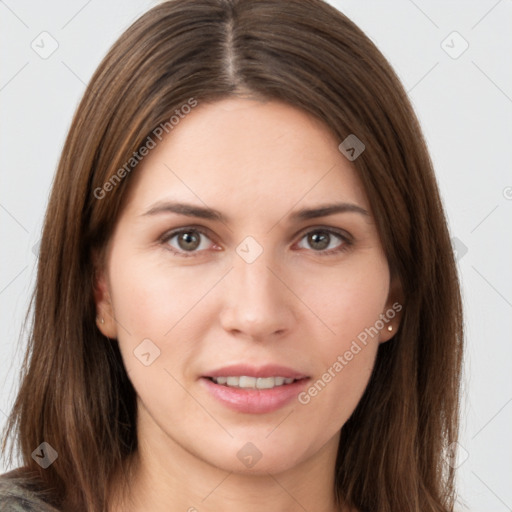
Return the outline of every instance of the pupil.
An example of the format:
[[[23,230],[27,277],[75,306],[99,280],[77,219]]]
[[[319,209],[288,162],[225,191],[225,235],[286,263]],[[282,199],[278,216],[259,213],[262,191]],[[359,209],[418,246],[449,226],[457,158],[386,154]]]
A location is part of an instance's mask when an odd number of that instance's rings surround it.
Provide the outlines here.
[[[200,238],[197,234],[193,234],[190,232],[186,232],[188,233],[183,233],[179,235],[178,239],[178,243],[181,249],[189,251],[195,249],[199,246],[200,242]]]
[[[329,244],[330,238],[329,234],[324,232],[318,232],[313,234],[309,235],[308,239],[309,238],[308,242],[310,243],[311,247],[317,250],[321,250],[326,248]]]

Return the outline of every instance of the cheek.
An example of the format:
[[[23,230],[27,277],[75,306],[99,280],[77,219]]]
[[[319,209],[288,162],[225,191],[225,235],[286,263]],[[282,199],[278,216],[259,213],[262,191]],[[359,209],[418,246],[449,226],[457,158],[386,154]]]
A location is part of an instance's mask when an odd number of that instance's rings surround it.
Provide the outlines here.
[[[129,255],[119,247],[112,255],[110,270],[110,280],[112,300],[117,326],[117,337],[125,368],[139,396],[147,405],[159,402],[155,390],[164,394],[176,392],[175,383],[171,376],[174,372],[174,361],[186,358],[187,344],[175,344],[171,347],[168,343],[180,326],[174,329],[190,307],[189,303],[194,299],[193,294],[184,284],[177,272],[167,271],[137,255]],[[191,296],[187,298],[187,290]]]
[[[368,254],[356,259],[345,266],[341,266],[314,274],[310,273],[303,273],[299,275],[295,285],[298,295],[317,317],[317,324],[322,328],[320,338],[322,345],[335,351],[343,349],[345,345],[362,333],[373,327],[384,311],[389,291],[389,273],[386,260],[380,255]]]
[[[162,324],[165,317],[165,311],[172,301],[172,296],[168,296],[165,280],[157,279],[152,270],[144,266],[131,265],[129,261],[125,261],[111,273],[112,300],[119,332],[121,337],[128,332],[137,337],[141,335],[149,337],[164,328]]]
[[[343,424],[348,418],[357,405],[367,385],[372,372],[379,343],[379,319],[385,308],[389,290],[389,274],[386,261],[382,258],[376,258],[371,261],[360,260],[361,265],[355,265],[345,271],[334,270],[328,277],[312,279],[310,275],[302,288],[304,300],[318,315],[320,321],[315,322],[315,359],[317,363],[315,375],[311,385],[299,399],[299,403],[307,407],[313,407],[319,414],[320,421],[332,422],[332,428]]]
[[[166,265],[165,255],[157,254],[157,258],[142,254],[130,253],[119,244],[112,254],[110,264],[110,287],[117,325],[117,336],[124,363],[140,394],[144,395],[146,387],[151,397],[151,390],[163,383],[169,385],[169,372],[178,376],[183,373],[183,364],[195,358],[200,351],[205,333],[214,320],[212,308],[205,299],[222,274],[222,269],[210,269],[193,266],[174,266]],[[146,367],[139,356],[150,352],[150,366]],[[158,375],[163,381],[158,382]]]
[[[212,286],[211,282],[216,276],[209,276],[195,267],[177,267],[165,266],[165,259],[158,254],[156,258],[135,255],[122,257],[122,248],[112,255],[110,275],[111,279],[112,299],[118,323],[125,327],[125,330],[138,336],[152,336],[161,338],[173,328],[196,305]]]

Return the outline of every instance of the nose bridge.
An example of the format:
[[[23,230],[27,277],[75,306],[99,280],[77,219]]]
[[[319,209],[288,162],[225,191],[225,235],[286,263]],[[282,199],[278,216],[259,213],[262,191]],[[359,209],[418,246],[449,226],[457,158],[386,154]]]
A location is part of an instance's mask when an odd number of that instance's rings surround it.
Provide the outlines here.
[[[270,251],[263,251],[257,258],[250,262],[236,254],[232,270],[228,278],[224,310],[222,316],[222,321],[225,329],[242,332],[253,337],[262,337],[277,332],[281,332],[289,328],[293,319],[290,300],[282,283],[273,274],[270,270],[274,266]]]
[[[248,263],[240,257],[234,264],[231,278],[233,282],[232,285],[234,287],[239,298],[245,301],[245,304],[258,307],[262,309],[269,302],[276,300],[279,294],[277,287],[278,282],[271,273],[269,269],[272,265],[271,259],[269,253],[262,253],[255,261]]]

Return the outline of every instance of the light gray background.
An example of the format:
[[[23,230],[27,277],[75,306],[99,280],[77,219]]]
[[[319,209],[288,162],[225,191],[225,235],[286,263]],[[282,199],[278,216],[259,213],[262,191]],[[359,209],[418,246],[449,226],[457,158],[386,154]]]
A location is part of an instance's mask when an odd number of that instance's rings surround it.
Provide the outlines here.
[[[388,58],[407,88],[423,127],[435,166],[458,256],[464,296],[467,336],[461,446],[459,478],[460,510],[479,512],[503,512],[512,510],[512,341],[512,239],[509,232],[512,213],[512,0],[430,0],[357,1],[343,0],[331,2],[360,26]],[[0,99],[2,121],[0,128],[1,185],[0,190],[0,327],[0,428],[13,401],[22,352],[19,347],[19,331],[34,281],[37,249],[46,203],[58,159],[74,111],[95,68],[108,49],[130,23],[157,2],[137,0],[50,0],[44,1],[0,0],[0,36],[1,40]],[[31,44],[46,52],[52,47],[50,38],[39,35],[46,30],[58,43],[58,49],[45,60],[31,48]]]

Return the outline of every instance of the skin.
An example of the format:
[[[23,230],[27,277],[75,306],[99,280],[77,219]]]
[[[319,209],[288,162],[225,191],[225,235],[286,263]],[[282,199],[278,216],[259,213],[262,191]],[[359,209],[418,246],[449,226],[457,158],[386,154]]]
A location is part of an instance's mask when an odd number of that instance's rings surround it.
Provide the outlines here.
[[[115,482],[112,492],[121,502],[111,510],[147,511],[304,511],[330,512],[338,510],[334,500],[334,469],[340,430],[357,405],[368,383],[379,344],[388,341],[394,334],[384,328],[305,406],[295,399],[277,411],[259,415],[232,411],[207,392],[200,378],[209,371],[231,364],[279,364],[291,367],[317,381],[350,346],[357,335],[372,325],[399,297],[389,271],[368,202],[354,167],[338,150],[339,142],[320,121],[283,103],[233,98],[210,104],[200,104],[144,159],[133,175],[129,197],[110,240],[96,284],[98,327],[108,338],[117,338],[126,368],[138,396],[138,451],[133,460],[133,476],[126,494]],[[224,222],[168,212],[145,215],[155,204],[167,201],[180,202],[217,209],[228,219]],[[339,202],[355,204],[369,213],[345,212],[304,220],[292,220],[294,211]],[[204,230],[200,245],[185,257],[171,250],[186,253],[176,237],[163,241],[162,236],[171,230],[190,226]],[[133,353],[143,339],[151,339],[161,354],[147,367]],[[248,264],[235,250],[248,235],[255,239],[264,252]],[[246,468],[236,455],[247,442],[253,443],[262,455],[254,467]],[[323,228],[326,250],[306,236]],[[399,314],[388,325],[398,328]],[[335,233],[350,237],[349,244]],[[326,237],[325,229],[338,231]]]

